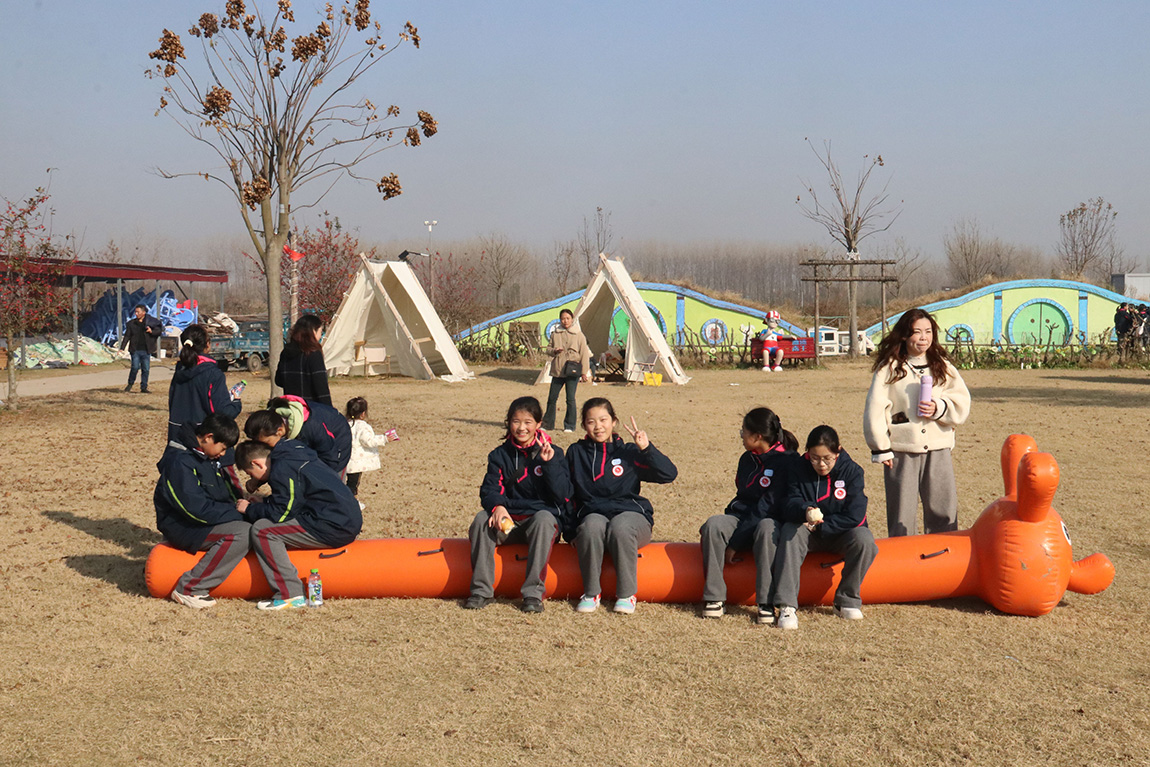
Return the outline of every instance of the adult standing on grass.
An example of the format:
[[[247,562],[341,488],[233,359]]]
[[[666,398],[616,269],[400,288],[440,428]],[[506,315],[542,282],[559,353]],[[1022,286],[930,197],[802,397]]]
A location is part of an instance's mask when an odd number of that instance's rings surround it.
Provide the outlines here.
[[[917,504],[921,495],[925,533],[931,534],[957,530],[957,493],[951,453],[955,443],[954,428],[964,423],[969,414],[971,402],[969,390],[938,340],[938,324],[926,310],[915,308],[904,313],[877,348],[874,373],[864,409],[864,436],[872,452],[872,462],[883,462],[889,537],[917,534]]]
[[[555,429],[557,399],[561,389],[566,389],[566,408],[564,420],[564,432],[573,432],[576,425],[576,390],[580,378],[591,381],[590,351],[582,331],[574,327],[574,315],[569,309],[563,309],[560,313],[560,326],[552,331],[548,352],[552,358],[550,373],[552,377],[546,411],[543,418],[543,428],[549,430]]]
[[[297,396],[307,400],[318,401],[330,406],[332,402],[329,387],[327,370],[320,342],[323,323],[315,314],[303,314],[291,328],[289,341],[282,350],[275,376],[275,383],[283,389],[284,394]]]
[[[120,348],[128,347],[131,357],[131,366],[128,381],[124,391],[131,391],[139,371],[141,380],[141,393],[148,393],[148,386],[151,356],[156,353],[158,340],[162,334],[162,326],[158,319],[147,314],[146,308],[142,305],[137,305],[134,310],[136,316],[126,324],[123,338],[121,339]]]

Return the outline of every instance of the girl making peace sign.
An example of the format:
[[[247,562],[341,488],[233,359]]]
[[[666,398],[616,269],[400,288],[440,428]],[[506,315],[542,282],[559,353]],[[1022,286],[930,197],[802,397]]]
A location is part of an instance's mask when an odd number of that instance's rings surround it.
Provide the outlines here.
[[[632,417],[627,430],[635,442],[628,444],[614,432],[618,422],[613,406],[606,398],[590,398],[582,407],[581,420],[587,436],[570,446],[567,456],[574,488],[576,530],[574,538],[584,585],[583,595],[576,607],[577,612],[588,613],[596,611],[601,597],[600,579],[604,553],[610,553],[617,575],[615,612],[633,614],[636,605],[638,549],[650,542],[653,523],[652,504],[639,494],[641,481],[671,483],[677,476],[676,466],[654,446]]]

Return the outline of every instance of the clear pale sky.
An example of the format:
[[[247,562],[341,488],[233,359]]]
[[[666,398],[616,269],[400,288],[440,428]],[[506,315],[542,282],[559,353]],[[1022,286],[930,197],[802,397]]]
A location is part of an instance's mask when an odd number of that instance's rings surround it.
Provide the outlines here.
[[[371,9],[393,36],[409,18],[419,29],[423,48],[399,50],[358,86],[374,102],[430,111],[439,121],[440,133],[416,149],[401,147],[380,154],[364,175],[399,174],[405,194],[383,203],[373,187],[344,179],[322,205],[369,240],[411,239],[412,248],[426,245],[425,219],[437,218],[436,239],[457,240],[496,231],[541,249],[573,235],[597,205],[611,211],[617,241],[703,242],[717,240],[787,242],[830,240],[794,205],[804,177],[824,185],[818,162],[803,140],[830,141],[837,160],[852,179],[868,153],[883,154],[893,200],[903,200],[903,213],[888,235],[936,255],[954,220],[973,216],[986,233],[1051,252],[1058,238],[1058,215],[1090,197],[1102,196],[1117,208],[1120,243],[1145,266],[1150,246],[1150,2],[491,2],[377,3]],[[189,254],[209,237],[242,235],[240,217],[224,187],[203,181],[159,179],[151,169],[194,170],[219,163],[164,115],[154,117],[161,85],[142,76],[163,27],[183,33],[203,11],[221,12],[223,5],[163,0],[9,2],[0,17],[0,195],[18,199],[45,181],[50,166],[56,231],[73,231],[93,250],[111,238],[156,237]],[[309,18],[311,4],[295,2],[297,18]]]

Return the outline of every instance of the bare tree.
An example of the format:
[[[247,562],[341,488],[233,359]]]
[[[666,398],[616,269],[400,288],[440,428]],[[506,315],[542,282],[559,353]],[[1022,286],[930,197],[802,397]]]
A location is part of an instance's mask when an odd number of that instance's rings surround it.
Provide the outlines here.
[[[575,267],[574,259],[577,249],[577,245],[575,239],[565,241],[556,241],[553,245],[550,266],[551,273],[559,290],[559,295],[566,295],[569,287],[574,276],[573,272]]]
[[[249,14],[242,0],[227,0],[223,17],[204,12],[187,33],[201,41],[202,66],[198,72],[181,63],[187,56],[179,35],[164,29],[159,48],[148,56],[159,63],[148,74],[165,81],[158,112],[166,109],[191,138],[211,148],[223,162],[223,169],[186,173],[159,172],[163,177],[197,176],[222,183],[234,196],[247,231],[265,269],[269,323],[274,330],[282,325],[280,260],[291,226],[293,194],[311,181],[321,181],[319,193],[302,209],[317,204],[343,175],[367,181],[357,173],[357,166],[385,149],[400,144],[414,147],[437,132],[437,123],[429,113],[419,110],[415,122],[399,125],[399,108],[393,105],[383,112],[368,98],[349,98],[350,87],[395,49],[383,44],[381,24],[370,19],[369,0],[348,0],[323,8],[317,27],[298,32],[290,0],[279,0],[270,18],[254,3]],[[376,188],[386,201],[402,192],[395,173],[376,181]],[[269,365],[276,366],[283,341],[280,332],[271,332]],[[408,21],[398,39],[419,48],[418,30]],[[289,43],[291,62],[284,62]]]
[[[889,288],[891,298],[896,298],[905,291],[911,294],[926,292],[923,278],[926,273],[925,268],[928,262],[921,248],[911,247],[903,237],[897,237],[892,245],[876,250],[876,254],[880,259],[897,261],[892,269],[899,280]]]
[[[954,222],[950,231],[944,236],[944,251],[952,280],[956,286],[964,286],[974,284],[989,275],[999,276],[998,248],[992,240],[984,236],[977,220],[973,218],[965,218]]]
[[[1086,273],[1095,269],[1101,264],[1108,264],[1121,255],[1115,236],[1115,221],[1117,214],[1112,205],[1099,196],[1081,204],[1060,216],[1060,238],[1056,250],[1063,273],[1081,278]]]
[[[522,277],[530,262],[530,257],[526,249],[521,245],[510,241],[506,235],[494,233],[481,238],[482,258],[482,271],[484,279],[494,292],[494,304],[496,311],[503,311],[503,290],[511,284],[514,279]]]
[[[820,200],[811,182],[801,180],[811,199],[810,204],[805,204],[800,194],[796,201],[805,216],[824,227],[833,239],[845,247],[848,259],[858,260],[858,243],[872,234],[888,230],[902,212],[897,205],[888,207],[888,180],[877,194],[867,197],[864,190],[875,168],[884,166],[882,155],[864,155],[865,166],[852,186],[846,182],[832,156],[830,142],[824,141],[825,154],[821,154],[807,138],[808,144],[827,173],[834,199],[826,202]],[[849,307],[850,356],[858,356],[857,286],[851,281],[848,285]],[[852,265],[849,270],[850,277],[857,277],[857,267]]]
[[[613,238],[613,232],[610,221],[611,213],[598,206],[593,220],[584,217],[583,226],[577,237],[578,251],[583,256],[587,277],[592,276],[599,266],[598,257],[600,253],[609,253]]]

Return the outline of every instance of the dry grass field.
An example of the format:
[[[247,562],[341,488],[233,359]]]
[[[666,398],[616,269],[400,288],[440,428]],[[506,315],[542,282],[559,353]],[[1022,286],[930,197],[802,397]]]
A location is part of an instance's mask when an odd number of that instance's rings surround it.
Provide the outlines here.
[[[549,602],[543,615],[525,616],[509,601],[473,613],[448,600],[332,600],[322,610],[267,614],[232,599],[199,613],[146,595],[144,558],[157,541],[151,497],[166,421],[166,383],[149,396],[109,389],[26,401],[25,411],[0,414],[0,764],[298,765],[668,764],[888,765],[1150,765],[1150,521],[1144,495],[1150,450],[1150,380],[1143,371],[1025,371],[968,372],[974,406],[955,453],[963,527],[1002,491],[997,454],[1010,432],[1030,433],[1060,463],[1062,483],[1054,502],[1070,530],[1077,559],[1100,550],[1116,563],[1117,581],[1100,596],[1071,595],[1041,619],[1003,615],[976,599],[868,606],[861,625],[836,620],[827,608],[802,609],[796,633],[757,627],[741,608],[719,621],[702,621],[696,605],[641,605],[634,616],[575,614],[567,602]],[[767,375],[750,371],[697,371],[687,387],[580,386],[579,396],[608,395],[623,419],[633,415],[680,470],[678,482],[647,488],[656,508],[656,540],[697,540],[698,526],[731,498],[741,415],[752,406],[768,404],[801,439],[817,423],[832,423],[867,470],[872,529],[885,536],[881,468],[870,465],[861,435],[861,412],[869,376],[864,363]],[[402,440],[385,449],[385,470],[364,475],[365,537],[464,536],[475,510],[486,452],[498,442],[506,403],[533,390],[534,370],[481,369],[476,381],[458,384],[400,379],[334,382],[334,399],[366,395],[375,426],[397,426]]]

